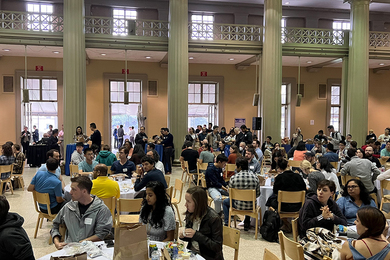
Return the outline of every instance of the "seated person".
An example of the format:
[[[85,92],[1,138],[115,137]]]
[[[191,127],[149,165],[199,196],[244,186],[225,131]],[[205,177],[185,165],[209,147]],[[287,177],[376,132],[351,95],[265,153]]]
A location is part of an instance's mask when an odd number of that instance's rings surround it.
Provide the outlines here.
[[[316,193],[318,184],[320,181],[325,180],[325,176],[321,172],[314,169],[311,164],[308,160],[304,160],[301,162],[300,169],[301,169],[303,173],[307,175],[308,186],[310,186],[307,189],[307,194]]]
[[[127,178],[131,178],[133,174],[136,170],[136,168],[135,164],[127,159],[128,153],[128,149],[124,147],[120,147],[122,148],[119,148],[119,160],[118,160],[114,162],[113,163],[111,167],[111,174],[114,174],[123,173],[127,175]]]
[[[62,249],[67,243],[73,242],[92,241],[94,242],[103,240],[110,233],[113,222],[111,212],[101,199],[95,196],[90,194],[92,186],[92,182],[88,176],[79,176],[75,178],[71,178],[71,189],[70,193],[72,197],[72,201],[69,202],[62,208],[53,221],[53,227],[50,232],[53,239],[53,242],[58,250]],[[60,224],[65,224],[67,229],[64,242],[60,242],[61,236],[59,229]]]
[[[156,169],[155,167],[155,163],[154,158],[153,158],[149,156],[144,156],[141,161],[142,161],[142,167],[138,173],[137,174],[137,178],[134,185],[134,190],[137,192],[144,188],[148,183],[152,181],[156,181],[161,182],[164,186],[165,190],[167,188],[167,184],[166,183],[165,178],[161,171]]]
[[[57,160],[57,168],[55,174],[60,181],[61,181],[62,185],[62,189],[64,189],[65,185],[65,183],[62,177],[61,173],[61,169],[59,165],[60,165],[60,155],[58,151],[59,150],[51,149],[46,154],[46,159],[49,160],[47,159],[53,158]],[[38,171],[42,171],[46,172],[47,170],[46,164],[43,164],[38,170]]]
[[[185,206],[187,210],[185,214],[185,228],[182,228],[179,232],[179,238],[184,241],[188,242],[187,248],[194,252],[199,254],[207,260],[223,260],[222,243],[223,245],[223,229],[221,217],[211,208],[207,206],[208,200],[206,191],[202,188],[198,186],[193,187],[188,189],[185,195]]]
[[[23,172],[23,163],[24,163],[26,158],[22,151],[21,153],[21,148],[19,144],[15,144],[12,146],[13,154],[14,152],[15,162],[13,168],[13,174],[22,174]]]
[[[390,157],[390,141],[387,141],[386,144],[385,148],[381,150],[380,155],[381,159],[387,162],[389,161]]]
[[[128,160],[132,161],[135,165],[140,165],[142,163],[141,159],[145,156],[145,152],[144,149],[145,145],[143,146],[139,144],[137,144],[134,148],[133,153],[130,159]]]
[[[300,142],[299,142],[294,152],[293,156],[293,160],[296,161],[303,161],[304,157],[304,155],[306,152],[306,147],[304,142],[302,141]]]
[[[317,153],[324,154],[326,153],[326,149],[325,148],[320,141],[316,141],[314,142],[314,146],[311,150],[311,153],[312,151],[315,155]]]
[[[238,157],[236,163],[237,173],[232,176],[229,182],[229,188],[239,189],[246,190],[256,190],[256,197],[260,197],[260,185],[258,177],[249,170],[249,165],[247,159],[243,157]],[[252,202],[233,200],[233,207],[238,210],[253,210],[253,206],[256,206]],[[225,226],[230,226],[228,222],[229,218],[230,199],[228,198],[223,201],[224,221]],[[245,215],[244,226],[245,231],[249,230],[250,224],[250,217]]]
[[[230,151],[229,147],[226,146],[226,142],[224,140],[220,140],[222,141],[219,141],[219,145],[217,151],[219,151],[227,157],[230,155]],[[259,150],[261,151],[260,148]],[[222,136],[221,137],[222,139]]]
[[[198,150],[198,151],[199,156],[203,150],[204,149],[203,144],[208,144],[208,143],[207,139],[205,139],[199,143],[201,144],[201,145],[199,149]],[[210,145],[210,152],[213,153],[214,151],[212,147]]]
[[[82,142],[78,142],[77,144],[76,142],[76,150],[72,153],[71,158],[71,162],[73,165],[77,165],[83,161],[84,161],[85,158],[83,153],[84,145]]]
[[[35,260],[34,255],[31,243],[28,236],[26,232],[22,226],[24,222],[23,217],[16,213],[9,212],[10,206],[5,196],[0,195],[0,253],[1,259],[14,260]]]
[[[332,197],[335,193],[336,187],[333,181],[323,180],[318,183],[317,194],[308,197],[305,202],[299,213],[298,226],[299,224],[299,234],[301,238],[306,237],[306,230],[310,228],[317,227],[322,227],[332,231],[335,225],[341,224],[342,225],[347,225],[347,221],[338,206],[333,200]]]
[[[12,145],[7,143],[3,145],[2,146],[2,154],[0,157],[0,165],[10,165],[14,163],[15,161],[15,157],[13,156]]]
[[[143,200],[140,215],[140,222],[148,225],[147,234],[150,240],[157,241],[173,241],[176,227],[175,216],[174,212],[169,202],[166,194],[166,190],[164,186],[161,182],[151,181],[146,186],[146,198]]]
[[[356,218],[356,214],[359,208],[369,206],[373,207],[377,207],[374,200],[372,199],[364,185],[360,180],[352,179],[347,182],[345,186],[342,194],[343,196],[336,201],[341,211],[346,218],[349,225],[354,225]]]
[[[339,158],[339,156],[334,151],[334,147],[332,143],[328,143],[326,149],[326,153],[322,155],[324,156],[322,157],[328,158],[329,162],[338,162]]]
[[[120,190],[118,182],[112,180],[107,177],[108,167],[104,164],[97,164],[94,170],[94,173],[96,173],[97,178],[92,181],[93,185],[91,190],[91,194],[96,196],[100,198],[109,198],[114,197],[119,198],[120,196]]]
[[[200,152],[199,161],[201,163],[210,163],[214,162],[214,157],[213,153],[210,152],[210,145],[206,143],[207,144],[203,144],[203,149],[201,153]]]
[[[27,189],[27,190],[31,192],[35,190],[40,193],[48,193],[50,200],[50,209],[52,214],[57,214],[62,207],[64,201],[62,197],[62,184],[60,180],[55,176],[55,172],[58,166],[57,160],[53,158],[49,158],[46,162],[47,171],[38,171],[34,176],[30,184]],[[44,213],[47,213],[47,206],[42,204],[39,205],[41,211]]]
[[[222,195],[229,196],[228,192],[227,185],[222,176],[223,169],[226,165],[228,159],[225,155],[221,154],[217,156],[215,163],[209,163],[205,173],[206,184],[210,196],[214,201],[215,206],[215,210],[217,213],[221,213],[222,199]]]
[[[110,146],[108,145],[103,145],[103,150],[100,151],[96,159],[97,162],[100,163],[104,164],[107,166],[112,166],[113,162],[117,160],[116,156],[110,150]]]
[[[359,238],[356,240],[348,239],[348,243],[344,243],[340,252],[340,258],[343,260],[352,259],[356,260],[375,259],[389,259],[390,246],[384,234],[383,234],[386,227],[386,219],[383,213],[376,208],[370,207],[363,207],[358,210],[356,221],[355,221],[357,233],[359,234]]]
[[[325,179],[330,180],[334,182],[336,186],[336,194],[339,194],[341,191],[340,183],[336,174],[336,170],[330,163],[327,157],[319,157],[317,160],[317,169],[319,169],[323,175],[324,175]]]
[[[150,150],[145,154],[148,156],[152,157],[155,161],[155,168],[159,170],[164,174],[165,174],[165,171],[163,163],[160,161],[160,157],[157,151],[153,149],[154,150]]]
[[[245,154],[245,158],[249,161],[248,162],[249,171],[255,174],[260,174],[261,168],[260,162],[255,158],[256,153],[254,148],[250,147],[246,150]]]
[[[189,172],[192,173],[196,173],[197,171],[197,161],[199,157],[199,155],[197,151],[192,149],[192,142],[187,141],[183,144],[187,148],[181,152],[180,161],[182,163],[184,163],[184,161],[187,161],[188,163]]]
[[[79,171],[80,175],[82,172],[92,173],[93,171],[93,170],[98,163],[97,161],[93,160],[94,156],[94,154],[92,148],[86,148],[84,151],[85,160],[79,163],[78,166]]]

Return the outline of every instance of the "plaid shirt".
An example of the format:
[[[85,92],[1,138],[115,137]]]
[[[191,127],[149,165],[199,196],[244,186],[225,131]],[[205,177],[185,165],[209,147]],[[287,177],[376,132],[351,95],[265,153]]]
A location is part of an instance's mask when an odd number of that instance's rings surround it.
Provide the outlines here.
[[[240,189],[245,189],[256,190],[256,197],[260,197],[260,185],[258,177],[254,174],[245,170],[246,171],[241,171],[232,176],[229,182],[229,188]],[[238,210],[251,210],[253,209],[253,205],[251,201],[239,201],[235,200],[234,203],[234,208]]]
[[[24,162],[26,158],[24,154],[21,152],[19,152],[16,156],[14,165],[13,169],[13,173],[16,174],[22,174],[23,168],[22,169],[23,165],[23,161]]]
[[[9,157],[2,155],[0,157],[0,165],[9,165],[14,163],[15,159],[15,157],[11,156]],[[9,178],[11,174],[10,172],[6,173],[1,173],[1,177],[0,178],[3,179]]]

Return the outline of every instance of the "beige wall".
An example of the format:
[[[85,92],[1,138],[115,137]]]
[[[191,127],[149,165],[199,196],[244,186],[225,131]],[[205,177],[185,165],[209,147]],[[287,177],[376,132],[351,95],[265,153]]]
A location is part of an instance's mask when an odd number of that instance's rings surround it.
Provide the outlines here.
[[[234,125],[234,118],[246,118],[248,127],[252,127],[252,117],[257,116],[257,108],[252,106],[253,95],[256,91],[255,80],[255,65],[244,71],[236,70],[234,65],[194,64],[190,64],[188,73],[192,76],[200,76],[200,71],[207,71],[209,77],[219,76],[224,78],[224,85],[220,95],[223,100],[223,115],[220,119],[220,126],[230,127]],[[326,124],[327,101],[318,99],[318,83],[326,84],[328,79],[341,79],[341,68],[325,68],[316,73],[308,73],[305,69],[301,69],[301,83],[305,84],[305,94],[300,107],[295,108],[295,104],[292,104],[292,109],[295,109],[295,126],[301,126],[305,138],[312,138],[320,128],[325,130]],[[108,103],[104,103],[104,95],[108,95],[108,86],[104,86],[104,73],[113,73],[120,74],[124,65],[124,61],[113,61],[91,60],[87,68],[87,125],[91,122],[95,122],[100,130],[104,125],[109,123],[109,118],[104,116],[104,111],[109,109]],[[146,117],[147,135],[159,134],[159,129],[167,124],[167,69],[159,67],[159,63],[135,62],[129,62],[128,67],[131,74],[147,74],[149,80],[158,80],[158,97],[147,97],[147,110]],[[390,126],[385,116],[386,111],[390,111],[390,105],[387,100],[390,84],[388,80],[389,74],[374,74],[370,70],[369,109],[369,118],[368,127],[373,129],[377,135],[383,133],[384,128]],[[15,94],[5,94],[0,92],[0,117],[1,121],[0,128],[0,144],[8,140],[17,141],[16,120],[20,120],[16,113],[16,99]],[[24,70],[24,57],[1,57],[0,62],[1,75],[14,75],[16,70]],[[62,71],[62,59],[42,58],[28,58],[28,70],[35,70],[35,65],[43,65],[45,71]],[[297,77],[298,72],[296,67],[283,67],[283,77]],[[102,131],[103,136],[111,134]],[[314,120],[314,125],[310,125],[310,120]],[[89,134],[89,130],[85,131]]]

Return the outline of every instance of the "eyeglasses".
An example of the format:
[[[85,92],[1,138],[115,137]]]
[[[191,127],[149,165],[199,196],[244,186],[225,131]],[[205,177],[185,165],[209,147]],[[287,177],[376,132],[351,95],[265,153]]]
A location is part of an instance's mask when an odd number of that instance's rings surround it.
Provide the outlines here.
[[[354,185],[350,186],[347,186],[347,189],[355,189],[359,187],[360,186]]]

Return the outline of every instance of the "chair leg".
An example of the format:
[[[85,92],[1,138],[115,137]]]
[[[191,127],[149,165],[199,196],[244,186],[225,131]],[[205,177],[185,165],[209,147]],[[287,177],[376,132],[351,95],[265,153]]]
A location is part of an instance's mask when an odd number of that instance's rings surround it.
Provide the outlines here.
[[[25,188],[24,184],[24,180],[22,176],[21,175],[18,179],[20,184],[21,184],[22,189],[24,190],[24,186]]]
[[[52,243],[52,237],[50,235],[49,240],[49,245],[53,244]]]
[[[42,226],[44,218],[41,218],[40,227],[41,230]]]
[[[236,219],[236,215],[233,216],[234,223],[234,227],[237,228]]]
[[[175,207],[176,208],[179,220],[179,226],[182,227],[182,223],[179,210],[178,207],[178,205],[177,204],[173,204]]]
[[[229,209],[229,214],[228,223],[228,227],[231,227],[231,214]]]
[[[40,217],[38,215],[38,217],[35,230],[34,237],[35,239],[37,236],[37,234],[40,221]]]
[[[2,195],[3,188],[3,184],[4,185],[2,181],[0,179],[0,195]]]
[[[256,217],[255,228],[255,240],[257,240],[258,234],[258,220],[259,222],[258,217]]]
[[[12,182],[10,181],[8,182],[10,187],[11,192],[12,196],[14,194],[13,189]]]

